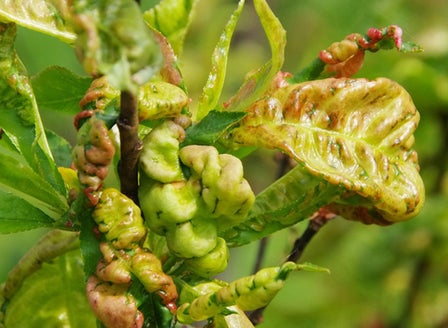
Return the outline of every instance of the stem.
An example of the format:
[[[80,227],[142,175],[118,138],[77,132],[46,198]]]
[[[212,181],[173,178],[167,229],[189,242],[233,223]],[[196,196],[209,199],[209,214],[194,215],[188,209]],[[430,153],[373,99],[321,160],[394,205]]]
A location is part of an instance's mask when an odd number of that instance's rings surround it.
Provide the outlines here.
[[[31,274],[39,269],[44,262],[48,262],[61,255],[71,250],[77,249],[79,246],[79,233],[60,230],[52,230],[46,234],[24,255],[18,263],[9,273],[2,290],[0,291],[6,299],[10,299],[21,286],[24,280]]]
[[[287,260],[288,261],[297,262],[301,257],[305,249],[313,238],[327,222],[335,218],[337,215],[331,212],[324,207],[314,214],[307,227],[300,238],[296,239],[292,250]]]
[[[120,134],[121,156],[118,165],[118,172],[120,179],[121,192],[133,200],[138,205],[138,161],[139,155],[142,149],[142,143],[138,136],[138,128],[139,122],[138,117],[137,96],[129,91],[121,91],[120,102],[120,114],[117,123]]]

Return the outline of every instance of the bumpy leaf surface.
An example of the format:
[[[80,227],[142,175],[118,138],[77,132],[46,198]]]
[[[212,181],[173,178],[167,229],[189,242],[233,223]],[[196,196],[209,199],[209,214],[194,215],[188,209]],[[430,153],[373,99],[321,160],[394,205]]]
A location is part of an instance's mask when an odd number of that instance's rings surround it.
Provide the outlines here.
[[[0,2],[0,18],[5,21],[10,21],[22,26],[56,37],[65,42],[69,43],[73,43],[76,38],[70,19],[69,0],[23,0],[19,1],[15,0],[4,0]]]
[[[358,79],[328,79],[286,86],[252,104],[248,110],[249,114],[242,120],[240,125],[232,131],[228,137],[234,142],[241,145],[254,145],[281,150],[296,160],[309,172],[320,179],[344,188],[345,192],[331,204],[333,210],[347,218],[370,223],[386,224],[409,219],[420,211],[424,201],[424,186],[418,172],[417,154],[412,148],[414,141],[413,133],[419,123],[419,115],[408,93],[399,84],[384,78],[374,80]]]

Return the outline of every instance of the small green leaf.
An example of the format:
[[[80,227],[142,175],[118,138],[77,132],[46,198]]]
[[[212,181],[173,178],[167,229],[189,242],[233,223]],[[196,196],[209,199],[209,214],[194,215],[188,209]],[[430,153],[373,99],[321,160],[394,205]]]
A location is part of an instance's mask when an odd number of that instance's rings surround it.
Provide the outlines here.
[[[67,43],[73,43],[76,38],[73,28],[70,14],[71,14],[68,0],[53,1],[49,0],[23,0],[19,1],[11,0],[0,1],[0,17],[2,21],[13,22],[24,27],[53,36]]]
[[[54,225],[54,221],[46,214],[23,199],[8,192],[6,192],[0,189],[0,233],[3,234],[12,233],[44,227],[50,227]]]
[[[27,327],[31,328],[50,327],[96,327],[96,319],[91,310],[87,301],[85,290],[85,285],[83,275],[82,260],[78,251],[71,251],[57,258],[53,262],[43,264],[41,269],[37,271],[26,279],[20,289],[13,297],[7,306],[4,321],[6,327],[11,328],[16,328]]]
[[[198,0],[162,0],[154,7],[144,13],[144,19],[151,27],[160,32],[167,38],[176,55],[180,55],[182,50],[185,37],[193,16],[195,6]]]
[[[245,2],[241,0],[238,5],[237,9],[234,11],[226,25],[225,29],[221,35],[212,55],[212,66],[206,83],[203,89],[198,105],[195,120],[200,120],[208,114],[211,110],[215,108],[218,103],[224,83],[226,72],[228,55],[230,46],[230,42],[234,32],[236,24],[239,18]]]
[[[86,91],[90,86],[91,78],[82,77],[65,68],[56,66],[52,66],[44,70],[32,78],[31,82],[33,87],[34,93],[40,110],[49,110],[61,112],[73,115],[77,114],[80,109],[78,104],[84,95]]]
[[[72,148],[70,144],[67,140],[53,132],[46,129],[46,134],[48,142],[49,142],[50,148],[53,154],[56,166],[61,167],[71,167],[72,163]]]
[[[193,144],[204,145],[213,145],[219,138],[223,133],[233,125],[244,117],[247,113],[239,112],[226,112],[212,111],[198,123],[195,125],[193,125],[186,130],[186,138],[182,145],[189,145]]]

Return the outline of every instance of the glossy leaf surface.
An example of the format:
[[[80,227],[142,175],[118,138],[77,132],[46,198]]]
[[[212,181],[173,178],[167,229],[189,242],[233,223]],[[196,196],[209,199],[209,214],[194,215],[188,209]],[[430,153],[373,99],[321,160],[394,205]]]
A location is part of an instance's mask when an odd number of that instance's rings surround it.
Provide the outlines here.
[[[418,172],[417,154],[412,148],[414,141],[413,133],[418,124],[419,115],[408,93],[398,84],[387,79],[381,78],[371,81],[363,79],[328,79],[284,87],[254,103],[248,110],[250,114],[242,120],[241,125],[232,131],[229,137],[239,145],[254,145],[281,150],[300,163],[312,174],[322,180],[344,188],[345,192],[335,203],[334,210],[347,218],[370,223],[384,224],[409,219],[420,211],[424,201],[424,187]]]
[[[144,13],[144,19],[150,26],[160,32],[167,38],[175,53],[179,55],[182,50],[185,37],[193,15],[195,6],[198,0],[184,0],[180,1],[176,0],[162,0],[154,7]]]
[[[55,164],[39,114],[28,76],[14,50],[13,44],[15,36],[15,24],[1,24],[1,28],[0,77],[0,126],[1,130],[0,139],[0,163],[1,169],[0,182],[1,190],[0,199],[1,207],[0,217],[2,232],[10,232],[34,228],[40,226],[47,226],[54,220],[59,219],[68,207],[65,197],[66,192],[64,184]],[[10,210],[12,204],[21,205],[19,215],[12,217]]]
[[[210,111],[214,109],[218,103],[224,83],[226,72],[228,56],[230,46],[230,42],[232,37],[238,20],[245,2],[243,0],[239,2],[237,9],[233,13],[228,21],[224,30],[221,35],[212,55],[212,66],[206,83],[203,89],[197,108],[196,119],[200,120],[207,115]]]
[[[96,327],[96,319],[90,309],[87,300],[85,293],[85,285],[84,281],[82,260],[79,251],[71,251],[57,258],[52,263],[44,263],[41,269],[37,271],[27,278],[20,289],[14,296],[6,308],[5,322],[5,326],[10,328],[19,327]]]
[[[131,89],[148,81],[160,69],[161,61],[161,55],[153,35],[143,19],[138,4],[132,0],[95,1],[91,0],[75,1],[74,7],[76,26],[75,30],[78,34],[76,41],[76,49],[86,71],[93,76],[106,75],[110,83],[119,90]]]
[[[0,18],[5,21],[9,21],[25,27],[31,29],[56,37],[61,40],[68,43],[73,43],[77,36],[73,31],[73,26],[70,17],[69,1],[65,0],[56,1],[48,0],[24,0],[20,1],[12,0],[5,0],[0,2]]]

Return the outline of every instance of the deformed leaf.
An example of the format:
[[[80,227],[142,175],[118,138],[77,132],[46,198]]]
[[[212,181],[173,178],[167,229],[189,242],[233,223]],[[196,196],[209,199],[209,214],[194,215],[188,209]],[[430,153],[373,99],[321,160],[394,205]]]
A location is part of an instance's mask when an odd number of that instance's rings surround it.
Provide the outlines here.
[[[195,6],[198,0],[163,0],[154,7],[144,13],[144,18],[147,23],[166,37],[177,55],[181,53],[185,37],[192,18]]]
[[[344,188],[345,192],[340,198],[335,200],[333,209],[347,218],[370,223],[386,224],[409,219],[419,213],[424,201],[424,186],[418,171],[417,155],[413,148],[414,138],[413,134],[419,122],[419,115],[408,93],[397,83],[384,78],[374,80],[341,78],[321,80],[286,86],[252,104],[248,109],[249,113],[227,137],[240,145],[254,145],[281,150],[297,161],[313,175],[334,185]]]
[[[197,107],[196,120],[200,120],[216,107],[220,98],[225,79],[230,42],[234,32],[236,24],[243,8],[245,2],[241,0],[227,23],[225,28],[221,35],[212,55],[212,66],[206,83],[204,87]]]
[[[94,76],[107,75],[108,81],[116,88],[120,90],[134,90],[135,86],[147,82],[161,67],[161,54],[151,31],[144,21],[138,4],[132,0],[86,0],[84,1],[75,1],[73,6],[76,25],[75,29],[78,34],[75,45],[79,56],[87,72]]]
[[[14,22],[19,25],[56,37],[61,40],[68,43],[73,43],[77,36],[73,31],[72,22],[70,18],[70,10],[69,5],[70,1],[66,0],[23,0],[19,1],[13,0],[4,0],[0,2],[0,18],[4,21]]]
[[[236,95],[231,98],[226,104],[226,109],[233,111],[241,111],[261,96],[269,87],[272,81],[283,65],[284,59],[284,54],[286,43],[286,33],[282,25],[265,0],[254,0],[254,6],[259,17],[263,28],[266,34],[271,50],[271,59],[258,69],[248,74]]]
[[[35,96],[40,110],[49,110],[67,113],[67,114],[74,115],[79,112],[79,102],[82,98],[92,82],[91,78],[86,77],[82,77],[65,68],[56,66],[52,66],[44,70],[35,76],[31,80]]]

